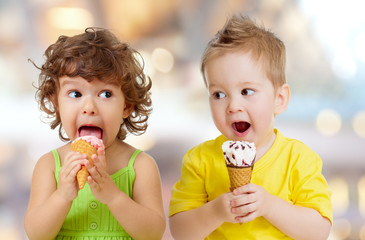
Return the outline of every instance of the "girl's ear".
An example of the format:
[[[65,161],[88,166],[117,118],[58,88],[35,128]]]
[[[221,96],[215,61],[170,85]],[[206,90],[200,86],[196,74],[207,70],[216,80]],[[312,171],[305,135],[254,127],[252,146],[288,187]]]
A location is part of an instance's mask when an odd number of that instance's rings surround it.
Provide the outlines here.
[[[278,88],[276,97],[275,102],[275,112],[274,110],[275,115],[281,114],[281,113],[285,112],[288,106],[290,97],[290,89],[288,84],[284,84]]]
[[[127,118],[133,110],[134,106],[133,104],[129,103],[126,102],[123,110],[123,118]]]

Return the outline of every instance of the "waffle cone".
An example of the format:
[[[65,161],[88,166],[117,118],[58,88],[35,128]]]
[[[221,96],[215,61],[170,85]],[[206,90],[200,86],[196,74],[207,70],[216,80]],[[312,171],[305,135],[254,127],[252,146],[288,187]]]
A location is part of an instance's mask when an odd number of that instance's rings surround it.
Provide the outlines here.
[[[93,154],[97,154],[97,149],[91,145],[91,144],[84,140],[80,139],[71,144],[71,151],[75,151],[80,153],[82,154],[86,154],[87,156],[87,158],[92,165],[93,165],[93,161],[92,161],[91,157]],[[77,174],[77,179],[79,186],[80,189],[84,189],[83,188],[87,180],[88,175],[89,177],[89,173],[84,165],[82,167]]]
[[[231,185],[231,191],[232,191],[237,188],[247,184],[250,183],[253,167],[254,166],[243,167],[227,166],[228,171]]]

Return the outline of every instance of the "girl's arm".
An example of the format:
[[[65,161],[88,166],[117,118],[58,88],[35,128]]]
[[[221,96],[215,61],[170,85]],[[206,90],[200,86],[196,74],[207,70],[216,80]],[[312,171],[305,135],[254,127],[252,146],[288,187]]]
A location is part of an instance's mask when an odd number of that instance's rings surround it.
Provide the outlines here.
[[[35,167],[33,174],[31,188],[30,198],[24,221],[25,229],[30,240],[35,239],[39,240],[44,239],[53,239],[59,231],[72,205],[72,201],[77,195],[77,189],[75,185],[75,177],[77,172],[85,160],[80,159],[84,155],[78,154],[75,155],[70,159],[74,161],[63,168],[60,173],[60,188],[56,189],[56,184],[54,172],[55,167],[53,155],[49,153],[39,159]]]
[[[125,193],[119,190],[110,177],[105,171],[105,158],[102,152],[99,152],[99,158],[94,160],[95,167],[87,166],[92,177],[88,177],[89,184],[96,198],[107,205],[113,215],[124,229],[130,235],[135,239],[161,239],[165,229],[166,224],[162,200],[161,182],[158,168],[153,158],[144,153],[140,153],[137,157],[134,164],[136,175],[135,181],[133,187],[133,199],[129,198]]]
[[[259,186],[254,184],[249,184],[235,190],[234,194],[240,197],[232,201],[233,212],[242,216],[237,218],[241,222],[246,222],[251,221],[257,217],[262,216],[285,234],[295,239],[327,239],[331,228],[331,222],[314,209],[305,207],[297,206],[287,202],[282,199],[267,192],[266,190]]]

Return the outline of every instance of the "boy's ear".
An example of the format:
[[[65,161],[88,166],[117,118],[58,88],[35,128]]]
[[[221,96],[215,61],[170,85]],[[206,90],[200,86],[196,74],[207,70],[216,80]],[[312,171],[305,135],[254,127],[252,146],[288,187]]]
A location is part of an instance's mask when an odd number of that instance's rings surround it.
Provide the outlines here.
[[[134,106],[133,104],[129,103],[126,102],[124,106],[123,113],[123,118],[127,118],[133,110]]]
[[[285,112],[288,106],[290,97],[290,89],[288,84],[284,84],[278,88],[276,97],[275,102],[275,115],[281,114],[281,113]]]

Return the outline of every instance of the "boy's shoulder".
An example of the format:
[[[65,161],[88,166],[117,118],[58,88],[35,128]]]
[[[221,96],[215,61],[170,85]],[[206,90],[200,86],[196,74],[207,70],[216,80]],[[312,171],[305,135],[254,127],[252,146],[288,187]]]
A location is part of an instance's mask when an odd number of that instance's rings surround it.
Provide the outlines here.
[[[221,135],[216,138],[211,140],[209,140],[205,141],[197,145],[192,148],[185,154],[185,158],[211,158],[213,157],[222,155],[223,157],[222,146],[223,142],[227,140],[223,135]]]
[[[273,150],[273,152],[275,152],[280,155],[286,155],[291,157],[289,158],[296,161],[294,162],[300,161],[305,159],[306,162],[311,161],[316,161],[314,162],[321,160],[320,156],[310,147],[303,142],[297,139],[288,137],[285,136],[278,131],[277,132],[277,139],[278,141],[274,143]]]
[[[216,139],[207,140],[195,146],[189,150],[189,152],[194,151],[200,151],[205,150],[216,149],[218,146],[220,149],[223,143],[223,142],[227,140],[223,135],[221,135],[215,138]]]
[[[288,137],[283,135],[281,132],[277,131],[276,133],[281,145],[284,145],[284,147],[288,147],[292,149],[294,151],[298,151],[313,152],[313,150],[306,144],[300,140],[299,140],[295,138]]]

